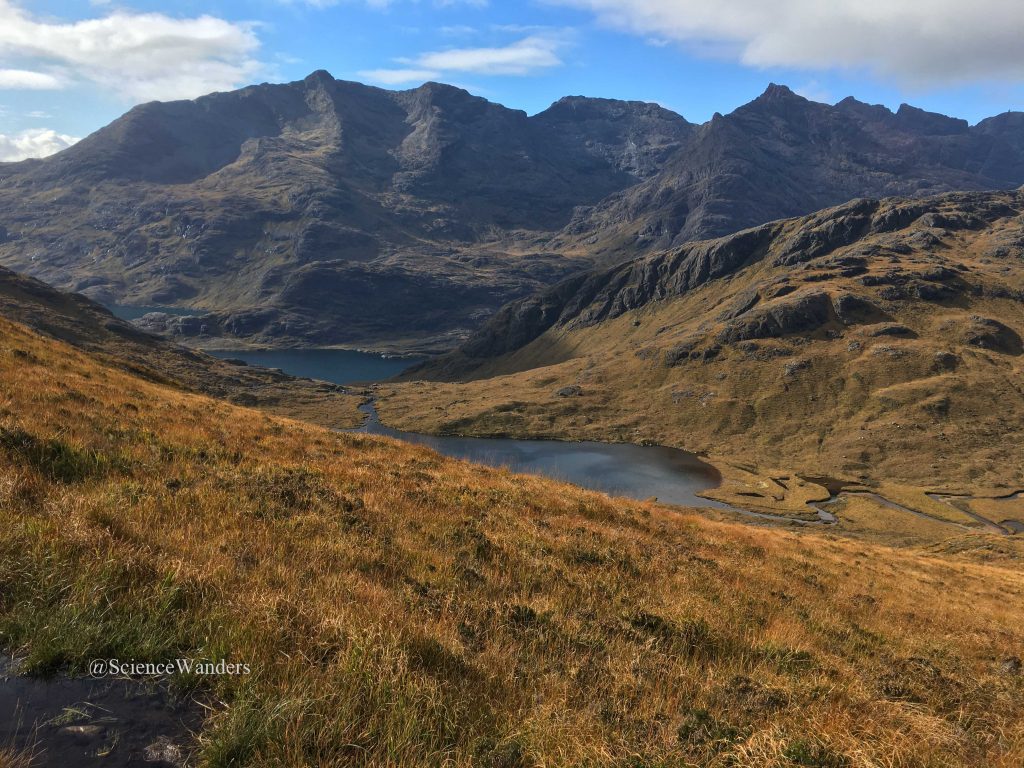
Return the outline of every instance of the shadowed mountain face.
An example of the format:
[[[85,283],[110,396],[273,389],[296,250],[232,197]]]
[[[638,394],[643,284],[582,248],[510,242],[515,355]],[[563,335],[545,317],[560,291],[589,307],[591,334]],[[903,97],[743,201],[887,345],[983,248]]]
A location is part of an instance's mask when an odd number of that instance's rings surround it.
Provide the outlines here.
[[[592,265],[814,209],[862,195],[1008,187],[1024,182],[1024,121],[1009,113],[976,126],[906,107],[895,113],[849,100],[832,107],[807,101],[776,85],[753,103],[699,127],[654,104],[571,97],[532,117],[435,82],[400,93],[337,80],[318,71],[299,83],[257,86],[182,102],[144,104],[66,151],[46,160],[0,165],[0,263],[112,304],[190,306],[195,316],[149,316],[145,327],[220,347],[229,342],[343,344],[408,350],[450,348],[508,301],[531,294]]]
[[[474,326],[504,302],[549,284],[577,267],[533,241],[563,226],[579,204],[592,204],[649,176],[688,138],[694,128],[677,114],[648,104],[569,99],[534,119],[449,86],[431,83],[411,91],[393,92],[337,80],[319,71],[297,84],[257,86],[183,102],[144,104],[53,159],[0,166],[0,258],[7,265],[101,300],[144,305],[185,305],[210,312],[203,320],[156,318],[154,327],[187,336],[236,336],[264,342],[368,343],[384,338],[441,338]]]
[[[1014,188],[1024,182],[1024,115],[1009,112],[971,127],[966,122],[903,105],[896,113],[848,98],[833,106],[808,101],[783,86],[771,85],[762,96],[725,117],[718,115],[695,132],[690,142],[653,177],[588,209],[580,210],[554,245],[563,248],[582,247],[607,264],[642,252],[668,248],[690,241],[720,236],[775,219],[801,215],[858,197],[913,196],[947,191]]]

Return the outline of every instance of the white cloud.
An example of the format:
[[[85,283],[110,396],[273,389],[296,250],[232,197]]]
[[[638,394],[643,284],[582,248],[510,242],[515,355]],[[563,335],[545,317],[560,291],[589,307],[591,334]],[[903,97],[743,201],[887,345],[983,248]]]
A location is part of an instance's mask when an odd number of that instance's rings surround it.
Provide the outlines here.
[[[477,28],[469,25],[453,25],[449,26],[443,26],[438,29],[443,35],[453,37],[473,35],[478,32]]]
[[[538,70],[561,65],[561,61],[556,52],[561,43],[557,39],[538,36],[532,36],[503,47],[493,47],[454,49],[423,54],[415,60],[418,65],[431,69],[489,75],[526,75]]]
[[[398,59],[402,67],[360,71],[359,75],[372,81],[385,84],[395,84],[436,79],[448,73],[511,76],[524,76],[563,64],[557,52],[565,44],[565,40],[553,35],[532,35],[506,46],[496,47],[456,48],[424,53],[412,58]]]
[[[52,90],[61,88],[62,84],[59,78],[49,74],[21,69],[0,69],[0,89]]]
[[[212,91],[232,89],[250,80],[262,67],[254,57],[260,43],[251,24],[237,23],[206,15],[188,19],[177,19],[158,13],[135,13],[118,10],[99,18],[67,23],[39,20],[8,0],[0,0],[0,59],[16,58],[40,63],[56,77],[66,82],[77,80],[90,81],[131,100],[192,98]]]
[[[30,129],[14,134],[0,134],[0,161],[19,161],[24,159],[45,157],[67,148],[80,140],[76,137],[61,134],[51,129]]]
[[[705,50],[733,56],[744,64],[761,67],[780,66],[810,69],[863,68],[916,85],[964,82],[986,78],[1024,79],[1024,13],[1019,0],[827,0],[776,0],[768,4],[762,0],[548,0],[558,4],[592,10],[604,23],[645,36],[654,35]]]

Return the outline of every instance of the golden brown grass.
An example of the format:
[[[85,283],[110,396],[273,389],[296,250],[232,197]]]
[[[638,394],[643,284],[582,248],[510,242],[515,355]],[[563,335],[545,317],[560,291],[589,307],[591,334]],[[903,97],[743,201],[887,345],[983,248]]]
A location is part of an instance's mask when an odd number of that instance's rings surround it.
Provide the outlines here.
[[[23,751],[12,748],[6,748],[0,747],[0,768],[32,768],[34,755],[30,752]]]
[[[356,427],[363,419],[357,409],[362,399],[333,384],[297,378],[263,368],[235,365],[140,331],[132,325],[112,318],[107,310],[79,295],[64,293],[31,278],[0,268],[0,316],[28,326],[48,337],[58,339],[90,354],[95,360],[142,378],[191,392],[206,394],[276,414],[299,419],[332,428]]]
[[[442,458],[426,449],[365,435],[335,433],[136,379],[11,323],[0,323],[0,644],[27,655],[30,668],[80,670],[87,659],[110,656],[148,660],[187,655],[249,662],[251,677],[217,680],[200,692],[216,704],[201,737],[205,765],[541,766],[572,765],[665,766],[1017,766],[1024,760],[1022,677],[1001,672],[1002,659],[1019,654],[1024,637],[1019,558],[980,563],[968,550],[993,538],[973,533],[949,552],[896,549],[815,532],[783,531],[719,521]]]

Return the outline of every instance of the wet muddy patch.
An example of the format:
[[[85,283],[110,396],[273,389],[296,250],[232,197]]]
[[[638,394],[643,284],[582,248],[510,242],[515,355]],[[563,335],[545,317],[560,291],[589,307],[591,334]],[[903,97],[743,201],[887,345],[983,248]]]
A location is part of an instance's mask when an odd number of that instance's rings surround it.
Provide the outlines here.
[[[165,684],[116,679],[97,679],[57,676],[45,679],[20,676],[17,663],[3,657],[0,665],[0,764],[4,753],[30,759],[32,768],[73,768],[99,766],[114,768],[143,765],[180,768],[191,764],[196,742],[195,736],[202,724],[204,710],[195,700],[170,693]]]

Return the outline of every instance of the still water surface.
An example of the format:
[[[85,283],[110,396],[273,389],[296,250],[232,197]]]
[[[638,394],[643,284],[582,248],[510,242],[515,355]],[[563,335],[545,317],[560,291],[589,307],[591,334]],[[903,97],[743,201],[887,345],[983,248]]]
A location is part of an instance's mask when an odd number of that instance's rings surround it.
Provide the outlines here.
[[[372,404],[362,407],[368,418],[361,431],[388,436],[428,446],[445,455],[524,473],[541,475],[568,482],[590,489],[641,500],[655,497],[663,503],[724,508],[728,506],[697,496],[699,492],[719,486],[721,478],[717,470],[693,454],[668,447],[591,442],[438,436],[397,431],[380,423]],[[417,361],[407,358],[383,358],[379,355],[341,350],[308,349],[263,351],[237,350],[210,353],[221,357],[242,359],[250,364],[283,369],[287,373],[344,384],[380,381],[395,375]]]
[[[398,431],[382,424],[371,404],[361,408],[368,417],[361,431],[393,437],[409,442],[425,445],[445,455],[527,474],[536,474],[571,483],[589,489],[640,500],[654,497],[663,503],[703,507],[730,508],[726,505],[699,497],[698,493],[718,486],[722,480],[719,471],[693,454],[669,447],[592,442],[439,436]]]

